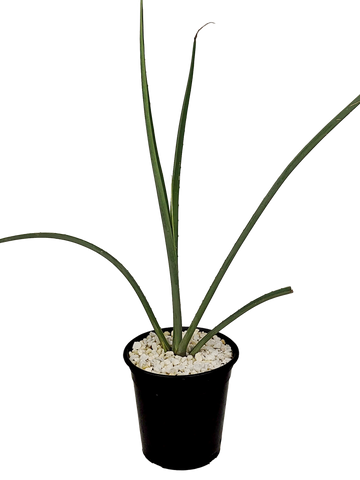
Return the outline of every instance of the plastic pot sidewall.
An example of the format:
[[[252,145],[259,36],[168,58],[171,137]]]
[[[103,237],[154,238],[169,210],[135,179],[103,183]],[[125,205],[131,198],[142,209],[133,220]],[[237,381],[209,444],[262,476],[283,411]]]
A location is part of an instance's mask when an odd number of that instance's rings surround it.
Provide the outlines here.
[[[228,388],[231,371],[239,356],[238,347],[231,339],[221,333],[217,335],[232,347],[233,357],[226,365],[210,371],[193,375],[173,376],[163,375],[145,371],[132,364],[128,357],[134,343],[141,340],[148,335],[150,331],[138,336],[129,342],[124,351],[124,359],[131,371],[134,384],[143,452],[147,459],[156,464],[166,468],[181,470],[197,468],[207,464],[219,455],[223,426]],[[163,328],[162,331],[171,331],[173,328]],[[201,328],[202,331],[209,332],[209,329]],[[183,327],[184,331],[189,327]]]

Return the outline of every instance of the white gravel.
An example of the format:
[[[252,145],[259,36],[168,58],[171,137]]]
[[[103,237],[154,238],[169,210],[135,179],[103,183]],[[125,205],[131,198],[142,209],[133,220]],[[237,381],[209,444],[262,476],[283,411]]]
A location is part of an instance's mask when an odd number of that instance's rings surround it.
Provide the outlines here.
[[[194,356],[188,354],[182,357],[174,354],[171,350],[165,353],[156,334],[152,332],[145,338],[133,344],[133,348],[128,357],[132,363],[143,370],[159,374],[176,376],[177,375],[190,375],[209,371],[217,368],[229,362],[232,358],[232,348],[216,335],[211,338]],[[188,348],[188,353],[193,348],[198,341],[206,335],[206,332],[202,332],[196,329],[190,342]],[[164,334],[169,344],[172,345],[172,332],[165,331]]]

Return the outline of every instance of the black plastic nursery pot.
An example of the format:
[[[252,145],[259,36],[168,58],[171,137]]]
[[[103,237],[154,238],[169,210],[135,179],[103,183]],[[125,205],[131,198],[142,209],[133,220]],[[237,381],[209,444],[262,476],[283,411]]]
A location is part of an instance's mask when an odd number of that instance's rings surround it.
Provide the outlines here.
[[[145,371],[134,365],[128,358],[134,342],[142,340],[151,332],[149,331],[138,336],[129,342],[124,350],[124,359],[131,371],[134,385],[143,453],[148,460],[162,467],[177,470],[183,470],[199,468],[209,463],[218,456],[220,449],[229,381],[232,368],[238,359],[239,353],[237,345],[228,337],[220,333],[217,335],[232,347],[233,358],[226,364],[216,369],[206,372],[192,375],[174,376],[163,375]],[[164,328],[163,331],[171,331],[173,328]],[[209,332],[209,330],[201,327],[201,331]],[[184,331],[189,327],[183,327]]]

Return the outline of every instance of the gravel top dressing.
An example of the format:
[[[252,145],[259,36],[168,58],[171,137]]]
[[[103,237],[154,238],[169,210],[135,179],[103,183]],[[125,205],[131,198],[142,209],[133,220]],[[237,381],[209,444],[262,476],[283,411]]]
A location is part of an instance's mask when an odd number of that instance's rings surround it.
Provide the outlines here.
[[[189,375],[206,372],[222,366],[229,362],[232,358],[232,348],[216,335],[205,344],[195,356],[189,355],[183,356],[175,355],[173,351],[164,351],[156,334],[152,332],[146,337],[142,341],[134,342],[132,351],[129,354],[129,358],[132,363],[139,368],[152,373],[175,376],[178,375]],[[207,333],[196,329],[190,342],[188,348],[188,353]],[[165,331],[164,334],[169,344],[172,345],[172,336],[173,332]],[[183,336],[187,333],[184,330]]]

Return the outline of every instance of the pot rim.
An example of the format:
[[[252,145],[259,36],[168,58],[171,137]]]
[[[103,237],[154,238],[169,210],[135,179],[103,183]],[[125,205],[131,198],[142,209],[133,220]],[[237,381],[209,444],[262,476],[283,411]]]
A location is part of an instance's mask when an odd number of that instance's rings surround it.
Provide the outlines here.
[[[190,375],[165,375],[146,371],[138,367],[131,362],[129,358],[129,353],[132,349],[133,342],[139,341],[146,337],[150,333],[155,332],[153,329],[134,337],[125,347],[123,353],[123,357],[125,362],[132,372],[138,375],[144,375],[150,378],[173,379],[178,379],[177,381],[186,379],[204,377],[211,375],[225,368],[231,370],[234,365],[237,361],[240,355],[238,347],[232,339],[220,332],[216,334],[220,339],[224,339],[226,343],[230,345],[232,350],[233,356],[231,360],[225,364],[212,370],[211,370]],[[211,330],[204,327],[198,327],[199,330],[207,333]],[[161,328],[162,331],[169,331],[173,330],[173,326],[169,328]],[[186,330],[190,327],[183,326],[181,330]],[[168,381],[175,381],[173,380],[165,380]]]

